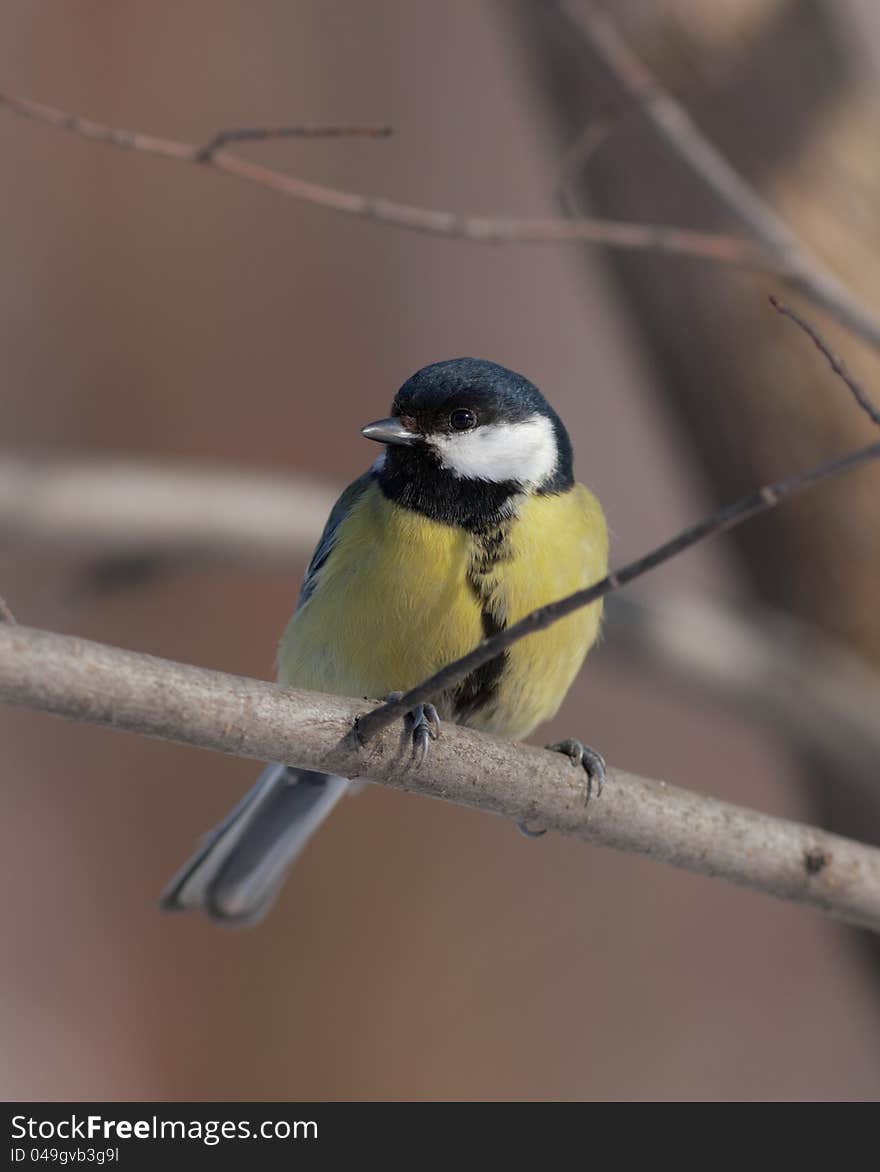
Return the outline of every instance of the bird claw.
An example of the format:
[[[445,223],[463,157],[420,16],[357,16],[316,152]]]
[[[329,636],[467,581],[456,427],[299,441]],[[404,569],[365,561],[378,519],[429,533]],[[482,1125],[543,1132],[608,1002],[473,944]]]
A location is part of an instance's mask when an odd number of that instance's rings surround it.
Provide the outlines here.
[[[564,753],[571,761],[573,765],[582,767],[587,775],[586,797],[585,806],[591,800],[594,784],[596,788],[596,798],[601,796],[606,778],[606,765],[601,753],[573,738],[569,738],[564,741],[546,746],[548,750]],[[546,829],[531,829],[525,821],[516,824],[518,831],[527,838],[537,838],[546,834]]]
[[[439,739],[441,728],[441,722],[436,708],[433,704],[428,703],[418,705],[407,715],[406,720],[411,722],[412,756],[417,768],[423,764],[427,757],[430,741]],[[397,701],[403,696],[403,692],[397,691],[389,694],[386,698],[386,702]]]
[[[430,741],[438,739],[440,735],[440,719],[436,708],[432,703],[417,705],[407,717],[412,723],[412,756],[417,768],[421,766],[427,757]]]
[[[544,836],[547,832],[546,828],[531,829],[525,821],[516,824],[517,831],[525,837],[532,839]]]
[[[587,774],[586,805],[591,799],[595,785],[597,798],[602,795],[606,778],[606,765],[603,757],[599,752],[574,738],[568,738],[560,742],[545,747],[549,750],[560,752],[568,756],[575,766],[581,766]]]

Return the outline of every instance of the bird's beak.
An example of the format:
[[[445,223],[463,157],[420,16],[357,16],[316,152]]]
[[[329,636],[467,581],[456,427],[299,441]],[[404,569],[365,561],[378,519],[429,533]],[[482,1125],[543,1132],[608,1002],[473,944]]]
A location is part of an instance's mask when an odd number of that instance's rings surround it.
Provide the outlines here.
[[[404,426],[398,418],[392,417],[370,423],[362,428],[361,432],[365,437],[385,444],[408,445],[416,443],[421,437]]]

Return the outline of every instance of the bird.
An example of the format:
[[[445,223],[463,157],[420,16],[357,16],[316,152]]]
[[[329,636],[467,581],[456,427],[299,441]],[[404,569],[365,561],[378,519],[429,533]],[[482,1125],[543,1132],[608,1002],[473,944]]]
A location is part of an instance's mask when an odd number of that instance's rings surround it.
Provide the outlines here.
[[[381,698],[401,694],[536,608],[603,579],[608,567],[608,533],[597,496],[574,479],[572,445],[564,424],[536,386],[522,375],[489,360],[463,357],[428,364],[405,381],[394,398],[390,416],[363,426],[362,435],[383,445],[377,460],[343,492],[333,507],[303,579],[296,606],[278,647],[277,682],[282,686],[357,697]],[[343,778],[270,763],[251,790],[203,842],[166,887],[159,902],[165,910],[199,909],[215,920],[232,925],[257,923],[266,915],[301,848],[353,784]],[[526,637],[409,716],[413,754],[420,765],[445,721],[520,741],[555,714],[600,630],[602,600]],[[587,798],[605,780],[602,755],[573,737],[553,745],[583,771]]]

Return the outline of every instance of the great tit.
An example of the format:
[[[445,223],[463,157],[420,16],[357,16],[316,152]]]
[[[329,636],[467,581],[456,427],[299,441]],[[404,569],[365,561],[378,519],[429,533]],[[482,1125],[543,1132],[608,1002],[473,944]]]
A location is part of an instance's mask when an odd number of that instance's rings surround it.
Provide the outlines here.
[[[351,696],[381,698],[414,685],[535,608],[600,580],[607,572],[607,531],[601,506],[591,492],[574,481],[572,447],[564,425],[536,387],[523,376],[487,360],[461,358],[429,364],[407,380],[394,398],[391,416],[361,428],[363,435],[384,445],[372,467],[349,486],[336,503],[305,574],[295,611],[280,641],[277,678],[280,685]],[[167,910],[200,908],[219,921],[251,923],[265,915],[295,857],[351,784],[344,779],[273,764],[170,882],[160,901]],[[411,716],[415,752],[422,757],[442,718],[518,740],[555,714],[599,631],[601,601],[527,637]],[[573,739],[554,747],[563,750],[601,782],[601,757]]]

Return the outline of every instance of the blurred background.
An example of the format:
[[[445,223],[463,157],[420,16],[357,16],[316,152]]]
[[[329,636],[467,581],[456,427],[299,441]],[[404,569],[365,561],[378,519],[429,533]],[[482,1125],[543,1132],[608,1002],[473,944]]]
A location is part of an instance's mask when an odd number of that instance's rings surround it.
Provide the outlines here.
[[[524,840],[503,820],[375,787],[341,806],[303,856],[267,922],[252,931],[226,932],[197,917],[159,915],[157,893],[197,840],[254,780],[254,764],[6,709],[1,714],[4,891],[0,1011],[3,1097],[42,1099],[871,1099],[880,1095],[880,950],[866,937],[815,914],[707,879],[560,839]],[[376,455],[358,433],[416,367],[457,354],[492,358],[533,378],[569,424],[580,476],[604,501],[618,565],[746,489],[872,438],[870,427],[804,337],[766,306],[774,290],[807,311],[869,387],[880,388],[877,355],[769,278],[690,260],[569,245],[485,245],[420,236],[293,201],[214,172],[93,144],[0,112],[3,212],[0,222],[0,382],[3,457],[123,457],[297,477],[335,491]],[[725,231],[739,230],[659,140],[573,24],[553,3],[511,2],[188,0],[187,4],[8,1],[0,12],[0,86],[103,122],[200,143],[220,127],[313,121],[392,123],[392,139],[270,142],[235,148],[258,161],[329,185],[451,211],[540,217],[572,212]],[[607,637],[538,744],[573,733],[602,748],[611,764],[880,843],[880,792],[870,718],[851,730],[846,692],[870,699],[880,658],[880,470],[841,479],[642,580],[633,607],[610,614]],[[878,312],[880,11],[866,0],[629,0],[611,6],[618,29],[726,154],[864,301]],[[21,622],[266,679],[309,552],[299,539],[276,560],[156,559],[110,564],[58,543],[25,540],[8,517],[0,534],[0,590]],[[734,679],[742,640],[773,669]],[[575,166],[569,148],[592,126],[597,148]],[[674,652],[690,640],[700,652],[683,665]]]

